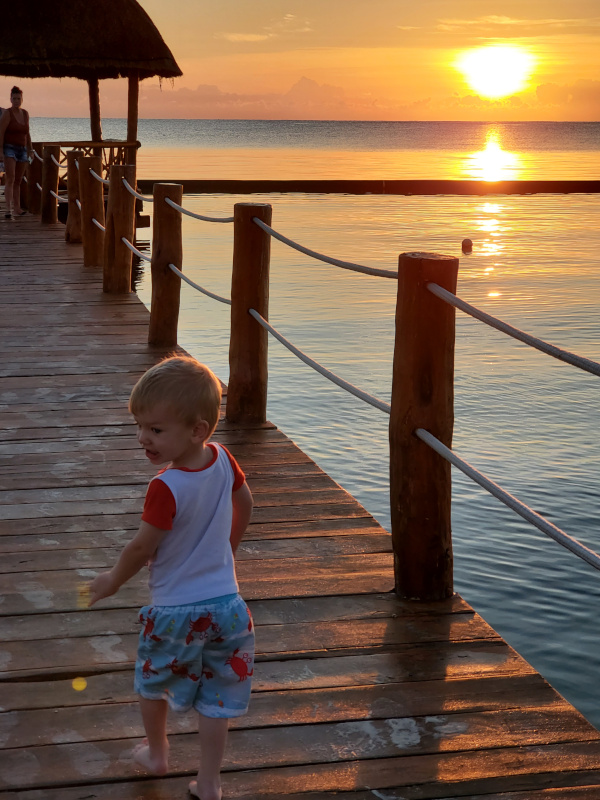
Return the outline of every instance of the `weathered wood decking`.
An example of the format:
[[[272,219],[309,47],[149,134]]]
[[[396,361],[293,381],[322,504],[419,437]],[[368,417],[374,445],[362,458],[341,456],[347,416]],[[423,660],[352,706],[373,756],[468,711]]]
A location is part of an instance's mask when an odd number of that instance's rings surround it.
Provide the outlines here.
[[[224,781],[226,798],[325,797],[341,794],[347,800],[466,797],[493,800],[580,800],[600,797],[600,734],[569,705],[459,597],[440,604],[405,604],[394,598],[390,539],[369,514],[272,425],[244,431],[222,422],[216,437],[231,449],[246,471],[257,505],[239,556],[239,577],[257,624],[257,656],[251,712],[232,724]],[[32,216],[6,223],[2,216],[0,226],[1,441],[0,446],[0,639],[0,800],[182,799],[197,761],[194,716],[172,717],[171,766],[168,777],[153,780],[132,764],[129,754],[143,732],[131,686],[137,631],[137,609],[146,597],[142,575],[96,611],[78,606],[78,586],[97,570],[107,567],[136,527],[146,484],[153,471],[138,448],[125,405],[134,380],[161,355],[145,346],[148,314],[136,297],[103,297],[98,270],[82,269],[80,246],[64,244],[62,226],[44,228]],[[88,688],[76,692],[71,679],[85,675]]]

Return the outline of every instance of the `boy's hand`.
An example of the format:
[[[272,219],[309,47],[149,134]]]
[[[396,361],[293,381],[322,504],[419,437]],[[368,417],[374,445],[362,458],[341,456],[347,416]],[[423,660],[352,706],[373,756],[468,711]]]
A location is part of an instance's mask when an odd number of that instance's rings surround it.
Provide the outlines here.
[[[88,607],[92,606],[98,601],[106,597],[112,596],[118,590],[119,586],[115,585],[114,579],[111,571],[107,571],[99,574],[89,585],[89,600]]]

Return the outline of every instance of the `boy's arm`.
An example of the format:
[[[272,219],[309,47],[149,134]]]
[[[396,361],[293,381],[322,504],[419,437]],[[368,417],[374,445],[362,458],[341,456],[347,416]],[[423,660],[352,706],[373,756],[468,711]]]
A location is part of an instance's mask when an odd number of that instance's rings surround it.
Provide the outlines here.
[[[97,601],[115,594],[121,586],[138,572],[154,554],[163,537],[168,532],[155,527],[142,520],[137,534],[124,548],[116,565],[109,571],[101,573],[92,581],[89,588],[90,592],[89,606],[94,605]]]
[[[249,522],[251,517],[253,506],[253,501],[252,494],[245,480],[241,487],[232,493],[232,504],[233,508],[232,525],[230,539],[232,550],[235,556],[236,551]]]

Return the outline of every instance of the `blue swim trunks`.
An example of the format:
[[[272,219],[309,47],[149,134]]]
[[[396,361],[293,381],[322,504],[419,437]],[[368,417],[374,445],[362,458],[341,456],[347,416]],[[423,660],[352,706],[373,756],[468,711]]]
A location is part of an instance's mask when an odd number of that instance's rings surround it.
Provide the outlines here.
[[[141,609],[139,618],[143,627],[140,633],[135,671],[134,690],[146,699],[165,699],[175,711],[195,710],[207,717],[228,718],[240,716],[246,713],[249,701],[254,660],[254,626],[247,605],[238,593],[196,604],[177,606],[146,606]]]

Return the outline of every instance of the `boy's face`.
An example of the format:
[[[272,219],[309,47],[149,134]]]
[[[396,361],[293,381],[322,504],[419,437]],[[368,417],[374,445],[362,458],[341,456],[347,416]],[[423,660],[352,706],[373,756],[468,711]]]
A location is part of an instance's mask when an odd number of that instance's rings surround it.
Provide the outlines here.
[[[140,414],[135,417],[138,428],[137,438],[151,463],[155,465],[171,462],[174,467],[199,468],[198,459],[202,454],[204,442],[207,437],[208,429],[208,424],[200,419],[197,424],[191,425],[180,421],[167,405],[159,405],[149,411]]]

